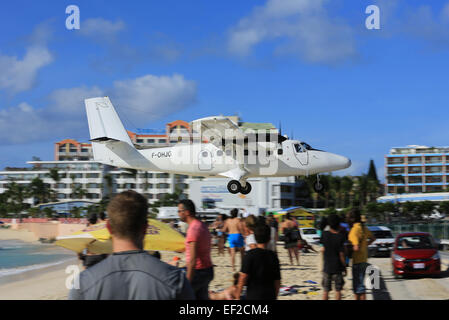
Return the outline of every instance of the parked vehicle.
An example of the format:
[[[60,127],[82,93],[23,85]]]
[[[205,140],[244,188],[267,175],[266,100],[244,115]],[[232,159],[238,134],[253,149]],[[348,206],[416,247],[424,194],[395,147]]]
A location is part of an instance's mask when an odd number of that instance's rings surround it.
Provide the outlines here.
[[[300,232],[302,239],[306,240],[308,244],[319,244],[320,238],[320,237],[317,232],[317,229],[313,228],[300,228]]]
[[[400,275],[436,275],[440,274],[441,268],[441,263],[437,245],[431,235],[432,234],[421,232],[400,233],[396,238],[392,255],[392,259],[393,275],[396,277]]]
[[[368,248],[370,257],[381,256],[390,256],[391,252],[393,248],[395,239],[390,229],[386,227],[382,226],[369,226],[368,228],[376,239]]]

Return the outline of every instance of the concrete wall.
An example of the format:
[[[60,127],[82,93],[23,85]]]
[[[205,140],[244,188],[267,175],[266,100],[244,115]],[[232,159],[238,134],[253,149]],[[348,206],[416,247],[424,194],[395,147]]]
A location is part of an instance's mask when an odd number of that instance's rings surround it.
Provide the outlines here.
[[[37,238],[43,238],[48,239],[55,238],[58,236],[69,235],[73,233],[82,230],[87,226],[84,224],[64,224],[57,221],[50,221],[52,222],[36,223],[25,223],[17,224],[17,226],[13,225],[13,229],[24,229],[34,233]]]

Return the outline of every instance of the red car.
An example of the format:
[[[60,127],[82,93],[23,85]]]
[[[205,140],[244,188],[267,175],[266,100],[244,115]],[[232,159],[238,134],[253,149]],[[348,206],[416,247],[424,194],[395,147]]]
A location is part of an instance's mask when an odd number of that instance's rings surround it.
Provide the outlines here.
[[[397,277],[400,275],[436,275],[440,274],[441,266],[440,257],[438,251],[438,247],[430,233],[420,232],[401,233],[396,237],[392,254],[393,275]]]

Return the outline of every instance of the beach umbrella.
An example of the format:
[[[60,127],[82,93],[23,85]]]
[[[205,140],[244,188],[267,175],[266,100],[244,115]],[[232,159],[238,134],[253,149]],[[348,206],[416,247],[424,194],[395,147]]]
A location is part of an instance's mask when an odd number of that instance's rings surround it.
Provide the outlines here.
[[[108,253],[112,253],[112,245],[111,236],[106,226],[106,223],[100,223],[88,227],[71,235],[57,237],[54,244],[79,253],[87,248],[90,253],[99,254]],[[144,250],[161,251],[166,251],[183,252],[185,249],[185,238],[178,232],[166,224],[154,219],[148,219],[148,226],[144,241]]]

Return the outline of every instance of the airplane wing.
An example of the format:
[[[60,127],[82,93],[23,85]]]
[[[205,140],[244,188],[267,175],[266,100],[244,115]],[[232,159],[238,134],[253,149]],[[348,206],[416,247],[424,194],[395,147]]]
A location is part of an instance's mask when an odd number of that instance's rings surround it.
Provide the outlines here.
[[[215,117],[208,117],[192,121],[191,123],[191,127],[196,134],[200,134],[202,141],[206,140],[211,143],[212,143],[218,147],[223,147],[225,140],[229,140],[231,141],[239,139],[244,139],[246,136],[242,129],[234,122],[228,118],[221,116]]]

